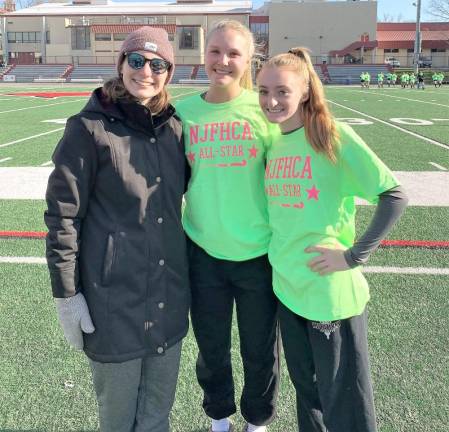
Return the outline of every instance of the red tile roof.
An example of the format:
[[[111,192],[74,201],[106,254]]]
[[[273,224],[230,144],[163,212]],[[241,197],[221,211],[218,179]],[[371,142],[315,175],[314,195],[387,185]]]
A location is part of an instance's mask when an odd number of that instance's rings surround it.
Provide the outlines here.
[[[396,31],[415,30],[416,25],[413,21],[408,23],[377,23],[377,31]],[[439,31],[444,30],[449,30],[449,22],[421,22],[421,30]]]
[[[91,25],[91,32],[96,33],[100,33],[127,34],[132,32],[145,25],[137,24],[119,24],[97,25]],[[148,25],[146,26],[160,28],[166,29],[167,33],[172,34],[176,33],[176,24],[156,24],[152,25]]]
[[[377,26],[377,39],[379,48],[388,48],[392,49],[409,48],[413,48],[415,39],[415,23],[379,23]],[[421,39],[423,48],[445,48],[449,49],[449,23],[421,23]]]
[[[379,42],[388,41],[394,42],[395,41],[415,41],[415,30],[387,31],[381,31],[377,30],[377,39]],[[444,40],[449,41],[449,29],[445,30],[431,31],[421,28],[421,35],[422,41],[439,41]]]
[[[348,54],[357,49],[360,49],[363,45],[364,49],[372,49],[378,46],[378,45],[377,41],[366,41],[364,42],[360,41],[356,41],[341,50],[334,50],[329,52],[329,55],[333,56],[337,55],[342,56]]]

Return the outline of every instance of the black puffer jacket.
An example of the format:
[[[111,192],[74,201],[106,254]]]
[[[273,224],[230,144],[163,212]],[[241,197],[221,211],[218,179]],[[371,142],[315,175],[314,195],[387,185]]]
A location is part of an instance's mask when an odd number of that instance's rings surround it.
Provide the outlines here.
[[[170,106],[163,114],[152,117],[146,108],[136,103],[105,103],[101,89],[96,89],[83,111],[68,120],[65,132],[53,155],[55,168],[49,179],[46,197],[48,206],[45,217],[49,232],[47,238],[47,257],[54,297],[69,297],[81,291],[85,296],[96,331],[84,337],[84,348],[87,355],[94,360],[102,362],[120,362],[149,355],[163,355],[165,350],[184,337],[188,329],[188,313],[190,298],[185,238],[181,223],[181,203],[188,176],[180,121],[174,115],[174,108]]]

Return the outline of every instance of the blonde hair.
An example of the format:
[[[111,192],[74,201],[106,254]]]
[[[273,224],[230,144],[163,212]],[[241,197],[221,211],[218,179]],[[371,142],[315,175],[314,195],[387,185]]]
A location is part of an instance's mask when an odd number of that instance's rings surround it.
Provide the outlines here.
[[[139,102],[125,87],[121,74],[120,75],[109,80],[103,85],[102,91],[108,101],[116,102],[120,99],[126,99],[124,100]],[[165,110],[169,106],[170,98],[169,94],[164,86],[160,93],[151,98],[149,102],[146,105],[152,114],[158,114]]]
[[[206,37],[205,44],[207,48],[209,42],[212,35],[218,31],[222,31],[230,29],[235,31],[241,34],[245,39],[247,43],[248,47],[248,66],[240,80],[240,86],[246,89],[250,90],[253,88],[252,75],[252,59],[254,55],[255,49],[255,44],[253,35],[249,29],[245,25],[238,21],[234,20],[222,20],[215,23],[208,33]]]
[[[324,96],[324,91],[321,81],[316,72],[312,63],[307,49],[302,47],[296,47],[289,50],[289,52],[277,55],[268,60],[263,66],[262,70],[267,67],[275,67],[288,69],[296,73],[303,79],[308,90],[299,107],[301,116],[303,120],[306,138],[314,150],[320,153],[324,153],[329,160],[336,163],[336,152],[339,141],[339,136],[335,121],[330,111]]]

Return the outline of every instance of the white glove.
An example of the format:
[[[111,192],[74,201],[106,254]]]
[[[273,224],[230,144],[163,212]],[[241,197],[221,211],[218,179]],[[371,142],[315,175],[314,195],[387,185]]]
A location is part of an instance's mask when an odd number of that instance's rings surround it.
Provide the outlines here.
[[[54,298],[60,324],[63,330],[65,338],[71,346],[78,350],[82,350],[84,345],[83,340],[83,333],[93,333],[95,328],[92,322],[86,301],[82,293],[79,293],[71,297],[65,298]]]

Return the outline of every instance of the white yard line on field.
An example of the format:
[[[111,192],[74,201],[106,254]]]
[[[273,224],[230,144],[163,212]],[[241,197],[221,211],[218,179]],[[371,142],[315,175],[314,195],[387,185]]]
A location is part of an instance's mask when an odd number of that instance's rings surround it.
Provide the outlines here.
[[[171,99],[175,99],[179,97],[184,96],[191,94],[195,94],[200,92],[200,90],[196,91],[192,91],[184,93],[171,97]]]
[[[42,133],[28,137],[17,140],[2,144],[0,144],[0,148],[5,147],[21,142],[36,138],[42,136],[50,134],[56,132],[64,130],[66,128],[59,128],[53,130]]]
[[[59,102],[51,104],[42,105],[38,105],[27,107],[15,109],[4,111],[0,111],[0,114],[8,113],[26,110],[44,107],[49,107],[62,104],[73,103],[83,101],[85,101],[85,97],[84,99],[69,100],[67,101]]]
[[[438,275],[449,275],[449,268],[439,268],[417,267],[394,267],[372,266],[367,266],[362,268],[363,273],[384,273],[407,274],[415,274]]]
[[[438,169],[443,171],[447,171],[447,168],[444,167],[434,162],[429,162],[430,165],[432,165]]]
[[[406,100],[416,102],[427,104],[435,105],[444,107],[449,108],[449,105],[437,103],[432,101],[432,102],[425,101],[418,99],[414,99],[396,95],[389,95],[382,92],[383,93],[378,93],[374,90],[370,91],[356,90],[354,90],[360,93],[370,94],[373,95],[377,96],[381,95],[387,97],[398,99]]]
[[[50,160],[51,161],[48,161],[40,165],[42,167],[49,166],[53,164],[54,163]]]
[[[363,273],[373,273],[396,274],[408,274],[413,275],[417,274],[430,275],[449,275],[449,268],[414,267],[395,267],[373,266],[367,266],[362,268]],[[32,257],[0,256],[0,263],[15,264],[32,264],[45,265],[47,262],[44,257]]]
[[[340,107],[356,113],[384,124],[399,130],[403,132],[425,141],[435,145],[443,148],[449,150],[449,145],[444,144],[416,133],[408,130],[384,120],[378,118],[367,114],[344,105],[328,99],[328,102]]]
[[[0,159],[0,163],[2,163],[12,159],[12,157],[5,157],[7,158]]]
[[[63,128],[60,128],[39,134],[13,141],[2,144],[0,144],[0,148],[9,146],[18,143],[25,141],[42,136],[56,132],[63,130],[65,129]],[[195,93],[197,93],[196,91],[192,91],[192,92],[183,93],[182,95],[178,95],[171,98],[173,99],[183,96]],[[46,166],[46,164],[50,164],[52,162],[50,161],[45,164],[41,165],[42,166]],[[50,105],[44,105],[47,106],[52,106]],[[57,104],[52,104],[55,105]]]

